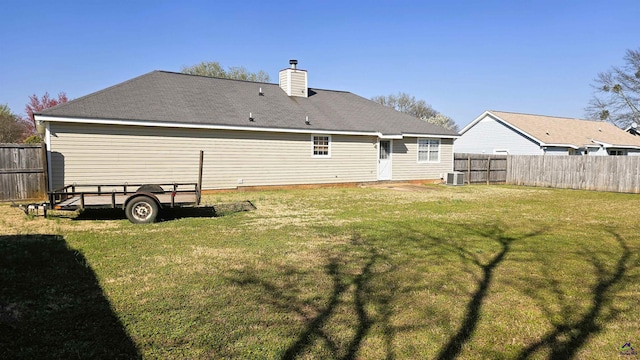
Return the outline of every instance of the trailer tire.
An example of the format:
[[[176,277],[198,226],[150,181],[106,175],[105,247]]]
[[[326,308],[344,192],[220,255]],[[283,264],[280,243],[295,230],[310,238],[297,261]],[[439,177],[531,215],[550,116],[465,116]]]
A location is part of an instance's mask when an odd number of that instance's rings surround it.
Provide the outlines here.
[[[125,211],[127,217],[132,223],[137,224],[151,223],[155,222],[157,216],[159,211],[159,206],[155,200],[147,196],[137,196],[129,201],[126,206]]]

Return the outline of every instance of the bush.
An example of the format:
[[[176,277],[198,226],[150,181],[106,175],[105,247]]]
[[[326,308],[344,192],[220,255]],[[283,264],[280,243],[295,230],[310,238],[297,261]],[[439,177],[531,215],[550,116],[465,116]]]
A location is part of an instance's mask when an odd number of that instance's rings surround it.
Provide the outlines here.
[[[31,135],[24,140],[23,143],[28,144],[39,144],[43,142],[43,138],[38,135]]]

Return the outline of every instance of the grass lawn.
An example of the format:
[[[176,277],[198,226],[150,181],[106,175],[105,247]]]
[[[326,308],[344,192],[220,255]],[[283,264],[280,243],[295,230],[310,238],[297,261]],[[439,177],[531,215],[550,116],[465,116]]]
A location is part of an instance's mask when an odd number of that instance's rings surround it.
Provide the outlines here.
[[[250,199],[258,210],[232,213],[216,218],[181,218],[150,225],[134,225],[123,219],[27,218],[20,210],[0,204],[0,353],[3,358],[130,358],[383,359],[568,359],[636,358],[622,345],[629,343],[640,352],[640,232],[638,195],[502,186],[431,186],[415,191],[363,188],[224,193],[205,196],[204,201],[218,204]]]

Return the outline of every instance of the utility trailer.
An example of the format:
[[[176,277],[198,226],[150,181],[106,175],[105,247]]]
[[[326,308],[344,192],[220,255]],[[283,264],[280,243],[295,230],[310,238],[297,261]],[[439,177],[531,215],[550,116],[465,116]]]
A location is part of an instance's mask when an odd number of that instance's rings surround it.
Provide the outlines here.
[[[39,205],[36,210],[42,205],[46,216],[46,209],[65,210],[76,211],[74,210],[120,208],[124,210],[127,217],[132,223],[154,223],[159,211],[165,208],[194,207],[200,205],[201,195],[199,183],[146,184],[140,184],[132,185],[127,183],[120,185],[111,185],[107,184],[101,185],[69,185],[49,193],[49,204]],[[25,213],[34,208],[26,208]]]

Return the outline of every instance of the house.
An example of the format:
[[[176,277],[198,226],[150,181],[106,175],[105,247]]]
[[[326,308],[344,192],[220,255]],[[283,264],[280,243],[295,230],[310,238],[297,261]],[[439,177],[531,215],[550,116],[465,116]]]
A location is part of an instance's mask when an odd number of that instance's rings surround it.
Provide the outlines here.
[[[460,137],[455,142],[455,152],[462,153],[529,155],[640,155],[640,137],[634,136],[610,123],[577,119],[496,111],[486,111],[460,131]]]
[[[640,136],[640,130],[638,130],[638,124],[634,122],[635,123],[633,123],[625,129],[625,131],[635,136]]]
[[[289,67],[279,72],[279,84],[251,82],[198,76],[162,71],[155,71],[35,114],[36,122],[46,129],[45,140],[48,151],[50,188],[55,189],[71,184],[97,184],[197,182],[200,150],[204,152],[202,189],[228,189],[259,186],[374,182],[382,180],[438,180],[453,169],[453,143],[457,133],[385,107],[349,92],[308,88],[308,72],[297,68],[297,61],[292,60]]]

